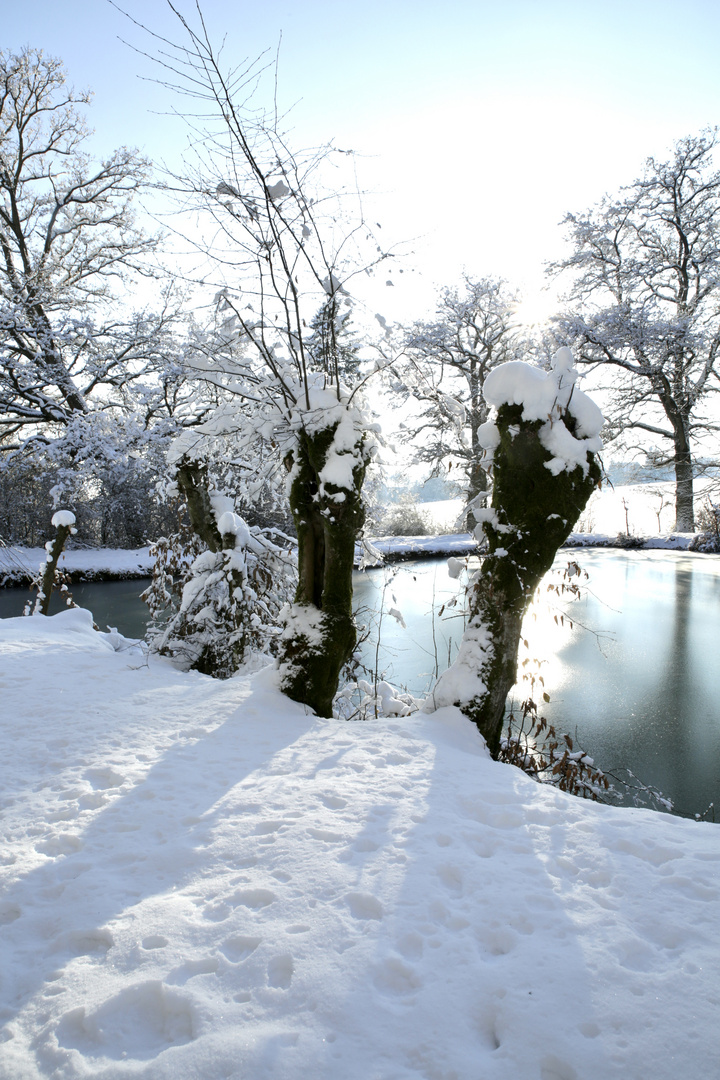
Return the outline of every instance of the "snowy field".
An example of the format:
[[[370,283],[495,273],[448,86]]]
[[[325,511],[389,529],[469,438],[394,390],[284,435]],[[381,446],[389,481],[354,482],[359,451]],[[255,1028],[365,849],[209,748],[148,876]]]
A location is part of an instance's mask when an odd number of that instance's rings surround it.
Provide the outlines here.
[[[87,613],[76,609],[53,617],[0,621],[0,675],[4,772],[0,908],[0,1077],[4,1080],[610,1080],[713,1080],[720,1060],[720,828],[644,811],[594,806],[535,784],[518,771],[490,761],[474,728],[455,710],[355,724],[317,719],[278,694],[271,670],[223,682],[175,671],[113,635],[93,633]]]

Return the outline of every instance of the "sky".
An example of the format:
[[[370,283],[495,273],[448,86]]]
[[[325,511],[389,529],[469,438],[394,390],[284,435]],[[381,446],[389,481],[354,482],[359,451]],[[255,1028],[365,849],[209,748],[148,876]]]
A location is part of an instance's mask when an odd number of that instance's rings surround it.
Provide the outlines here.
[[[256,4],[204,0],[202,7],[210,35],[232,64],[279,50],[278,95],[282,108],[290,107],[296,147],[330,141],[356,151],[359,183],[366,192],[365,209],[382,226],[385,243],[402,245],[404,275],[395,274],[396,287],[382,298],[386,318],[429,315],[438,286],[457,284],[462,276],[502,275],[534,297],[543,283],[543,264],[563,253],[563,214],[583,210],[638,175],[647,156],[667,157],[673,142],[720,119],[720,73],[715,56],[720,33],[720,6],[711,0],[687,0],[682,9],[665,0],[498,0],[364,0],[363,4],[325,0]],[[152,158],[174,162],[187,138],[181,123],[166,114],[179,104],[153,80],[153,65],[127,45],[153,51],[152,41],[107,0],[36,0],[3,13],[3,45],[15,50],[26,43],[64,59],[74,85],[95,90],[91,121],[96,130],[93,148],[98,154],[123,144],[137,146]],[[124,10],[159,35],[181,41],[182,29],[165,0],[125,0]],[[177,0],[180,12],[196,20],[192,0]]]

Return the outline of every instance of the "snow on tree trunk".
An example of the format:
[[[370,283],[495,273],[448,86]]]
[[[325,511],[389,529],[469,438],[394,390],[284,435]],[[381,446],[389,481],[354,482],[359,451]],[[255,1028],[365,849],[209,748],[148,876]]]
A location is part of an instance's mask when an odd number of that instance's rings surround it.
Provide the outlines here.
[[[296,446],[287,462],[290,469],[290,504],[298,536],[298,584],[294,603],[287,611],[280,652],[281,689],[291,698],[312,708],[319,716],[330,717],[341,671],[351,656],[356,643],[356,631],[352,609],[352,575],[356,540],[365,521],[361,491],[370,451],[353,410],[343,410],[345,415],[331,427],[316,431],[306,428],[299,432]]]
[[[48,541],[45,546],[47,554],[45,563],[42,568],[42,574],[35,603],[32,610],[32,614],[39,614],[48,615],[52,593],[55,586],[58,582],[58,563],[68,537],[76,533],[75,524],[75,516],[71,511],[59,510],[52,516],[52,524],[56,529],[56,535],[53,541]]]
[[[477,725],[494,757],[498,754],[506,699],[517,678],[517,655],[523,618],[536,589],[602,476],[594,454],[602,448],[598,435],[604,418],[592,401],[574,387],[577,374],[569,349],[560,349],[553,359],[551,372],[545,373],[523,362],[510,362],[495,369],[485,382],[485,397],[496,410],[495,418],[482,427],[481,439],[488,452],[494,452],[492,507],[478,512],[488,543],[488,553],[469,588],[469,620],[455,664],[441,676],[426,708],[455,704]]]

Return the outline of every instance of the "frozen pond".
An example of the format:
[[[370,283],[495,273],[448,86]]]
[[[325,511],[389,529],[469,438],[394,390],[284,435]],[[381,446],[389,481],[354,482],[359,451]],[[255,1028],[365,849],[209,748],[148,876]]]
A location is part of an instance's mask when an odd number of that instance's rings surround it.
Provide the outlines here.
[[[581,599],[567,605],[549,593],[525,621],[530,657],[539,660],[550,702],[542,711],[559,729],[578,734],[582,747],[607,771],[628,766],[646,783],[660,789],[682,814],[704,813],[711,801],[720,809],[720,665],[717,661],[717,643],[720,639],[720,557],[661,551],[582,550],[561,552],[555,564],[560,567],[575,558],[589,575]],[[361,647],[363,661],[390,681],[419,695],[427,692],[456,650],[463,628],[458,592],[458,584],[449,578],[445,559],[406,563],[356,574],[355,589],[359,623],[366,626],[369,635]],[[100,628],[113,625],[128,636],[142,636],[148,614],[138,595],[147,585],[146,579],[80,584],[71,589],[77,602],[91,609]],[[25,589],[0,590],[0,616],[19,615],[29,595]],[[404,617],[406,629],[388,612],[394,608]]]

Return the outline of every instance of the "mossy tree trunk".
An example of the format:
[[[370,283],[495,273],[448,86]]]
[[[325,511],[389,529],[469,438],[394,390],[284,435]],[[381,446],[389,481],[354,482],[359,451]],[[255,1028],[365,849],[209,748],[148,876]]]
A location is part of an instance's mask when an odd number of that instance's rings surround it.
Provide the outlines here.
[[[210,489],[207,466],[184,455],[176,469],[176,475],[178,486],[186,501],[191,525],[193,530],[210,551],[217,552],[223,548],[222,538],[217,527],[216,520],[209,493]]]
[[[364,508],[360,494],[365,473],[365,462],[360,439],[352,475],[352,490],[324,481],[321,477],[336,431],[334,427],[315,433],[301,431],[289,465],[293,470],[290,494],[290,505],[298,537],[298,584],[293,608],[288,617],[280,654],[281,688],[289,697],[310,707],[320,716],[330,717],[340,675],[356,644],[356,631],[352,608],[352,576],[356,540],[364,522]]]
[[[598,463],[589,451],[587,472],[580,467],[554,475],[546,466],[552,456],[538,438],[542,421],[522,421],[522,406],[502,405],[496,418],[501,440],[495,452],[492,509],[496,512],[493,521],[484,524],[489,550],[469,594],[470,617],[467,634],[472,641],[474,634],[480,661],[479,675],[485,688],[460,706],[479,728],[493,757],[498,755],[507,695],[516,681],[518,648],[524,616],[540,581],[552,565],[557,550],[567,538],[602,475]],[[566,414],[563,421],[572,433],[574,419]]]

